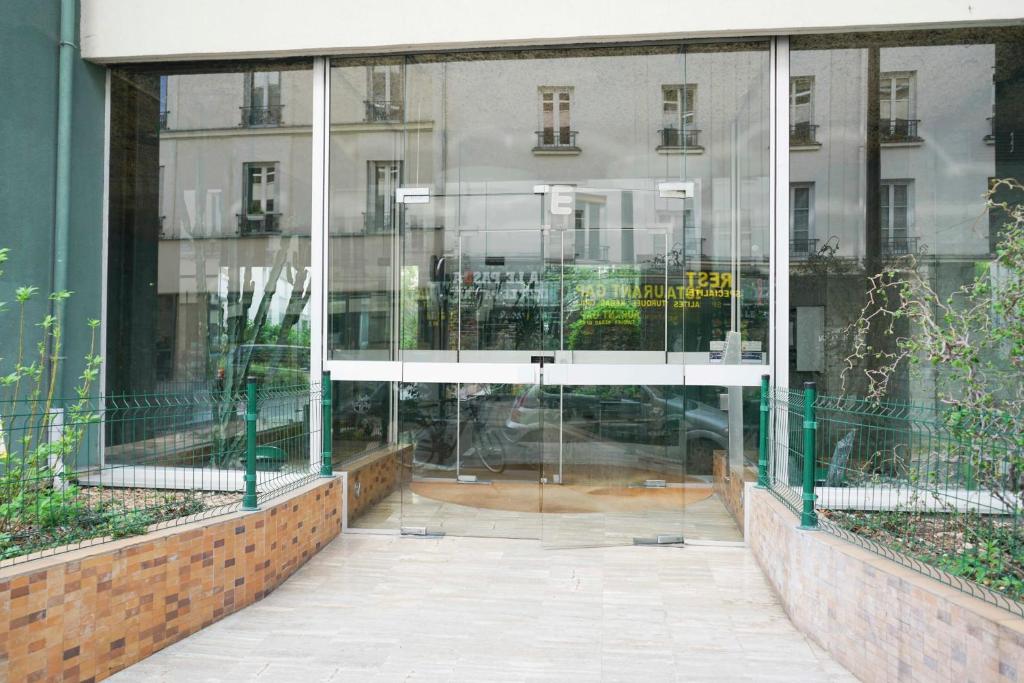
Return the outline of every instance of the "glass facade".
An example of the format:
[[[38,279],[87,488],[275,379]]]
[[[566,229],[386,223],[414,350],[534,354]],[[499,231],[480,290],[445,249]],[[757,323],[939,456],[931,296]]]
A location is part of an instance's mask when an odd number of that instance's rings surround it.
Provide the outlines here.
[[[107,391],[145,392],[183,386],[235,392],[248,374],[268,382],[292,382],[321,367],[331,373],[334,417],[330,433],[337,466],[349,472],[351,526],[538,538],[555,545],[594,545],[664,537],[740,538],[723,502],[756,462],[758,377],[773,368],[776,383],[815,380],[823,393],[864,392],[863,368],[851,360],[849,328],[865,306],[867,276],[914,261],[944,293],[957,288],[991,257],[1000,224],[982,198],[992,178],[1024,176],[1013,135],[1024,121],[1023,30],[1002,28],[613,47],[480,52],[116,69],[112,70]],[[937,369],[898,378],[898,396],[928,401]]]
[[[804,99],[791,101],[790,175],[790,382],[816,381],[820,392],[864,395],[868,386],[867,371],[880,362],[876,357],[853,358],[852,327],[868,303],[868,277],[890,270],[916,269],[943,299],[972,280],[994,254],[1001,216],[987,210],[985,195],[992,179],[1024,177],[1024,159],[1013,139],[1024,123],[1023,32],[1019,27],[1004,29],[794,37],[791,42],[790,79]],[[933,403],[939,367],[921,367],[912,373],[903,367],[889,386],[891,398]],[[895,352],[898,338],[915,334],[905,320],[888,335],[879,332],[866,342],[878,353]]]
[[[308,381],[310,338],[310,295],[312,63],[257,64],[208,68],[117,69],[112,71],[106,385],[108,394],[147,393],[203,389],[235,393],[243,389],[246,376],[277,383]]]

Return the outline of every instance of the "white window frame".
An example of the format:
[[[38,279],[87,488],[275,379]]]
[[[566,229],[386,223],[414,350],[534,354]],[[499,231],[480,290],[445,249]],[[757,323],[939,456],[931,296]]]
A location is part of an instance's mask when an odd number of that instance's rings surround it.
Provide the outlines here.
[[[403,167],[402,160],[368,160],[366,165],[367,173],[367,218],[377,215],[378,199],[383,209],[384,221],[373,220],[374,231],[389,232],[393,230],[395,213],[398,209],[395,199],[395,192],[401,186]],[[390,181],[382,187],[377,181],[379,169],[388,169],[390,173]],[[363,225],[367,232],[371,232],[369,220]]]
[[[790,183],[789,194],[790,203],[789,220],[789,240],[794,240],[801,239],[810,240],[815,238],[815,182],[794,182]],[[796,194],[798,190],[806,190],[808,202],[807,207],[807,223],[806,236],[802,238],[796,236],[795,232],[796,202]]]
[[[404,66],[399,63],[370,64],[366,68],[366,102],[367,120],[376,121],[397,121],[403,117],[404,107]],[[383,92],[377,92],[376,74],[383,74]]]
[[[281,104],[281,71],[251,71],[246,74],[245,86],[245,106],[254,109],[270,108]],[[257,86],[257,79],[266,81]],[[259,101],[257,103],[257,93],[262,93]]]
[[[243,162],[242,195],[243,213],[249,220],[261,219],[268,215],[281,214],[279,184],[280,180],[279,163],[275,161]],[[250,182],[251,172],[255,169],[261,169],[260,176],[260,192],[262,196],[258,198],[262,209],[258,214],[251,211],[251,201],[256,198],[252,196],[252,186]],[[268,171],[273,171],[273,196],[267,197],[267,177]],[[273,202],[272,210],[267,210],[268,199]]]
[[[789,95],[790,119],[791,126],[797,125],[801,123],[813,125],[814,121],[815,79],[813,75],[790,76]],[[796,97],[803,92],[798,93],[796,90],[797,81],[805,80],[809,81],[809,88],[805,91],[810,101],[805,105],[797,105],[795,102]],[[797,117],[797,106],[806,106],[807,112],[806,120]]]
[[[538,129],[543,137],[539,143],[543,146],[569,146],[572,142],[573,120],[575,105],[574,88],[570,86],[538,86]],[[553,143],[542,142],[546,139],[548,127],[545,123],[545,113],[544,108],[546,96],[550,96],[552,105],[552,129],[551,137]],[[560,125],[561,121],[561,109],[560,105],[563,100],[568,103],[567,112],[567,121],[565,126]],[[568,132],[567,139],[563,140],[561,132],[564,127]]]
[[[663,123],[667,126],[671,126],[679,130],[688,129],[693,129],[697,127],[697,105],[698,85],[693,83],[684,83],[680,84],[662,84],[662,94],[661,107]],[[671,113],[668,108],[670,105],[675,108],[675,112]]]
[[[914,225],[914,184],[912,179],[883,179],[880,183],[880,211],[883,206],[887,207],[887,214],[881,225],[883,243],[898,239],[906,239],[912,236]],[[898,185],[906,187],[906,222],[905,235],[893,235],[893,227],[895,211],[895,189]]]
[[[916,71],[893,71],[891,72],[882,72],[879,77],[880,107],[883,100],[889,102],[889,117],[879,117],[884,121],[907,120],[916,120]],[[896,93],[896,79],[907,78],[909,82],[908,88],[907,107],[908,111],[906,118],[894,116],[892,112]],[[889,80],[888,91],[888,98],[882,99],[881,94],[882,82]]]

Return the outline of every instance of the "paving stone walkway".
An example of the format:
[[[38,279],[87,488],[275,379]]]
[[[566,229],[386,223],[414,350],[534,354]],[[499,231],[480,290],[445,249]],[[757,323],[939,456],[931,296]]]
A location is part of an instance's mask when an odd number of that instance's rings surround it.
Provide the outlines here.
[[[856,679],[792,626],[747,548],[703,546],[546,549],[537,541],[462,538],[420,539],[395,536],[350,534],[339,537],[269,597],[162,651],[108,680],[125,681],[446,681],[852,681]]]

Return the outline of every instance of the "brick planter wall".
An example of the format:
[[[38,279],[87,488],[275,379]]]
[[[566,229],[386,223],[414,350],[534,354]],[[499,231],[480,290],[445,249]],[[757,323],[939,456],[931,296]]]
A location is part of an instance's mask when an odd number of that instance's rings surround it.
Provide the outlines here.
[[[813,639],[857,677],[866,681],[980,681],[1024,682],[1024,619],[963,593],[866,550],[821,531],[798,531],[798,517],[766,491],[746,486],[746,540],[795,625]]]
[[[217,517],[0,569],[0,681],[98,681],[258,600],[271,592],[341,531],[341,479],[325,479],[314,482],[284,498],[268,501],[260,511]]]

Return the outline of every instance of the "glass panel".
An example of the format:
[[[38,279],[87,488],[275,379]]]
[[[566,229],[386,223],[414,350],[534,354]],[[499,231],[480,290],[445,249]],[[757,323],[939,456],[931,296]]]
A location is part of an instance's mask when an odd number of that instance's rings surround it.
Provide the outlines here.
[[[546,268],[542,236],[540,230],[498,231],[487,230],[461,233],[459,312],[458,326],[460,357],[469,358],[465,353],[475,351],[513,351],[528,352],[507,358],[529,363],[529,355],[545,348],[544,331],[559,323],[559,281],[557,263],[550,274]],[[473,359],[499,360],[508,354],[475,355]]]
[[[542,386],[541,391],[555,418],[561,409],[561,448],[550,447],[545,450],[543,498],[543,542],[555,547],[627,545],[681,537],[683,528],[682,511],[687,492],[680,440],[684,403],[676,399],[682,389],[633,385],[629,386]]]
[[[398,214],[394,191],[402,185],[405,167],[402,151],[403,128],[400,105],[390,98],[389,83],[401,81],[403,70],[393,60],[383,63],[356,63],[331,69],[329,200],[327,278],[327,358],[342,360],[388,360],[395,357],[397,317],[395,313],[398,270],[395,266]]]
[[[403,468],[408,466],[411,456],[409,447],[395,440],[392,430],[393,398],[394,384],[389,382],[336,382],[331,382],[333,415],[331,432],[334,470],[347,472],[349,492],[347,510],[349,526],[353,528],[382,529],[398,529],[401,522],[401,485],[404,478]]]
[[[756,481],[757,466],[759,389],[750,387],[689,386],[676,392],[671,405],[684,416],[681,442],[686,480],[686,494],[683,511],[685,536],[687,540],[741,541],[743,537],[739,524],[743,517],[742,499],[745,482]]]
[[[309,379],[310,207],[312,66],[260,64],[254,73],[251,65],[148,69],[122,68],[112,69],[111,168],[106,384],[108,394],[211,390],[218,392],[242,392],[247,374],[254,374],[263,382],[295,382]],[[262,105],[289,113],[270,130],[253,131],[239,114],[248,110],[247,94],[260,96]],[[246,92],[251,76],[257,77],[255,91]]]
[[[400,440],[412,446],[401,494],[402,527],[425,529],[428,533],[515,538],[540,538],[540,469],[544,439],[544,423],[536,386],[485,384],[403,384],[400,390],[399,415]]]
[[[261,64],[254,74],[253,64],[119,68],[111,69],[111,127],[105,381],[107,395],[180,395],[167,403],[180,405],[173,425],[110,423],[106,436],[107,454],[125,464],[180,468],[237,469],[241,464],[244,413],[233,398],[244,392],[247,376],[264,386],[308,383],[310,364],[310,207],[312,64]],[[258,427],[261,444],[274,429],[297,426],[309,416],[286,403],[265,406]],[[309,461],[308,445],[292,438],[286,449],[290,467]],[[154,456],[152,438],[164,444]]]
[[[595,193],[577,199],[577,213],[576,229],[567,235],[564,268],[564,290],[565,350],[574,352],[573,362],[585,362],[611,358],[606,355],[594,355],[586,352],[607,352],[666,351],[666,303],[670,294],[675,301],[675,292],[667,292],[667,235],[661,230],[629,229],[629,250],[623,254],[623,230],[603,228],[600,222],[602,213],[615,211],[621,200],[621,193]]]
[[[865,395],[870,388],[870,367],[878,368],[876,353],[896,353],[899,340],[915,337],[916,329],[905,317],[873,326],[864,341],[875,352],[858,356],[849,332],[873,297],[866,287],[870,277],[886,272],[902,278],[917,272],[942,301],[990,267],[1004,217],[987,207],[984,196],[992,178],[1021,178],[1020,154],[1013,152],[1012,131],[1024,129],[1024,54],[1020,53],[1024,28],[976,29],[793,37],[790,70],[813,75],[823,95],[818,101],[821,150],[791,152],[790,173],[793,182],[815,182],[816,226],[829,245],[814,258],[791,263],[789,288],[791,312],[790,387],[815,380],[819,394]],[[941,399],[954,402],[959,387],[948,385],[944,366],[924,363],[910,367],[901,363],[888,378],[886,398],[930,405]],[[866,121],[882,119],[880,135],[876,137]],[[1021,199],[1009,191],[999,199],[1016,203]]]

